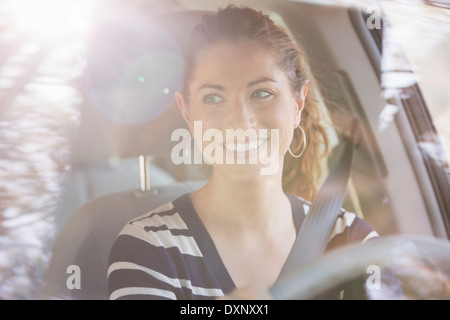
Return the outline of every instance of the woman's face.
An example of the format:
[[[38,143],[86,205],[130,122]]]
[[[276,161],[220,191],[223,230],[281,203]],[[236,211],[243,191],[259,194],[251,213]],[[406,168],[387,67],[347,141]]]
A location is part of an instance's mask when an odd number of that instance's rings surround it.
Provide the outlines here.
[[[277,170],[266,170],[266,174],[281,175],[282,169],[282,160],[293,138],[294,127],[299,124],[306,94],[307,85],[297,94],[293,94],[286,74],[276,64],[271,52],[255,42],[243,41],[241,42],[221,42],[202,52],[197,58],[197,64],[188,85],[189,99],[177,93],[177,103],[194,136],[197,145],[201,145],[205,161],[213,162],[216,170],[234,179],[252,181],[261,176],[261,168],[275,165],[274,160],[279,164]],[[201,126],[202,137],[198,137],[200,130]],[[223,162],[217,161],[219,157],[223,158]]]

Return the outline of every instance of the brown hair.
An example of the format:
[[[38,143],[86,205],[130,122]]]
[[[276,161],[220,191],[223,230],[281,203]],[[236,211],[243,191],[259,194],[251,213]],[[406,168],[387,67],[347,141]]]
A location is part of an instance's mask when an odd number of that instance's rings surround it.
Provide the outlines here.
[[[294,94],[299,94],[304,83],[309,80],[308,92],[303,111],[301,124],[307,138],[307,145],[301,158],[294,158],[288,153],[284,156],[283,185],[284,190],[298,195],[308,200],[312,200],[316,192],[316,182],[321,173],[320,158],[327,154],[329,144],[326,131],[321,123],[323,119],[318,99],[319,95],[318,89],[306,59],[305,53],[295,44],[288,34],[282,27],[275,25],[268,15],[250,8],[230,5],[224,9],[219,10],[217,14],[208,14],[204,16],[201,23],[194,28],[186,54],[186,79],[183,93],[187,99],[189,95],[187,83],[195,70],[197,56],[203,50],[225,40],[237,41],[242,40],[249,40],[258,42],[265,48],[271,50],[280,69],[285,71]],[[290,147],[293,154],[298,154],[303,147],[301,143],[302,139],[300,130],[296,129],[294,133],[294,137]]]

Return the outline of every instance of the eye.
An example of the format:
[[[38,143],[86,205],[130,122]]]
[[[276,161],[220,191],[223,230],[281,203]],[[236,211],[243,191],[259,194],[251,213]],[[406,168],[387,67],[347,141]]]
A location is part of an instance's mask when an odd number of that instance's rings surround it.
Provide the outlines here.
[[[269,97],[273,95],[273,93],[271,91],[267,90],[257,90],[253,92],[251,96],[253,98],[260,99],[264,99]]]
[[[214,94],[208,94],[203,97],[203,102],[210,105],[219,103],[224,101],[224,100],[220,95]]]

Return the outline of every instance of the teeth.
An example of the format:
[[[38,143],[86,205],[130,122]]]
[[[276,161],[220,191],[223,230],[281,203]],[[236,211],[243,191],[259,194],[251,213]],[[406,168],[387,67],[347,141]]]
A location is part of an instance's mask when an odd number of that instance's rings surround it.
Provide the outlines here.
[[[258,139],[260,140],[256,140],[249,143],[241,144],[240,143],[236,144],[225,144],[225,146],[228,150],[241,152],[245,152],[249,151],[254,150],[261,146],[264,141],[264,139]]]

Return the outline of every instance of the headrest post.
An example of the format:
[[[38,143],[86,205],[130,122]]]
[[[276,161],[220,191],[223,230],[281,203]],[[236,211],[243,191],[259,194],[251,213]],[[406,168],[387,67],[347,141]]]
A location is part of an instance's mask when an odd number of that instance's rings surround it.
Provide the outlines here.
[[[142,155],[140,155],[139,158],[140,179],[141,192],[142,191],[149,191],[150,189],[150,175],[149,170],[150,160],[150,156]]]

